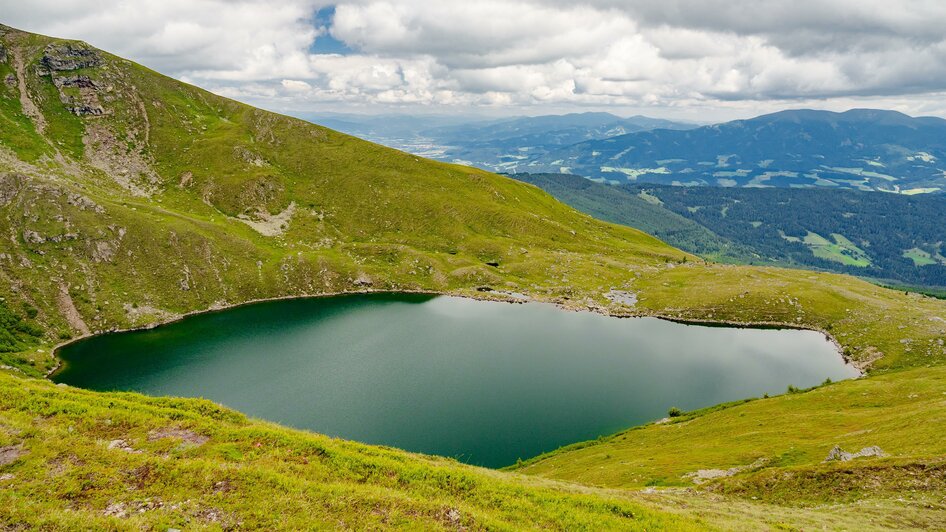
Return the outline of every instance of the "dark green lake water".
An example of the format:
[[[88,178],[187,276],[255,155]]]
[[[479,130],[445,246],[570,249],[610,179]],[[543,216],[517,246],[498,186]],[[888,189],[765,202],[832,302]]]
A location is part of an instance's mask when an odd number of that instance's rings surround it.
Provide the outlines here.
[[[856,375],[822,334],[808,331],[743,329],[686,325],[648,318],[618,319],[591,313],[565,312],[545,304],[511,304],[414,295],[363,295],[264,303],[196,316],[156,329],[94,337],[63,348],[59,353],[67,364],[54,380],[94,390],[133,390],[148,394],[205,397],[256,417],[353,440],[454,457],[470,463],[494,467],[664,416],[669,406],[692,409],[766,393],[783,393],[789,384],[803,387]]]

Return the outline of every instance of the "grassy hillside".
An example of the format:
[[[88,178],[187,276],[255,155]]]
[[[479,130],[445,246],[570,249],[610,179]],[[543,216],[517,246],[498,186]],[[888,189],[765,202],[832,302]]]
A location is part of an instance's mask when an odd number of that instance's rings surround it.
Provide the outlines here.
[[[254,421],[203,400],[158,399],[123,393],[102,394],[55,386],[47,382],[0,375],[0,525],[5,528],[130,529],[305,529],[309,528],[540,529],[701,529],[693,517],[674,516],[615,496],[579,493],[578,489],[552,488],[511,475],[504,475],[442,459],[337,440]]]
[[[188,313],[264,298],[375,290],[416,290],[494,298],[514,290],[541,301],[621,315],[657,315],[676,319],[788,324],[831,332],[850,359],[908,390],[926,374],[901,368],[939,366],[946,358],[946,302],[883,289],[849,277],[789,270],[708,264],[639,231],[601,222],[563,205],[534,186],[473,169],[433,162],[375,145],[312,124],[255,109],[178,82],[81,43],[47,38],[0,27],[0,232],[0,408],[0,522],[11,527],[273,526],[276,515],[289,526],[310,522],[337,527],[611,528],[809,524],[835,518],[853,529],[871,524],[869,513],[753,502],[747,489],[693,494],[687,508],[674,501],[678,494],[610,491],[477,469],[388,449],[356,445],[249,420],[203,401],[82,392],[35,379],[56,366],[52,346],[84,334],[157,323]],[[922,428],[905,426],[899,435],[919,441],[909,456],[932,460],[940,447],[924,444]],[[611,289],[636,293],[634,308],[608,300]],[[768,402],[777,416],[799,405],[788,398]],[[933,394],[918,396],[929,413],[943,408],[942,400]],[[882,381],[871,378],[830,387],[844,392]],[[812,434],[820,446],[831,444],[830,423]],[[762,443],[753,452],[768,453],[773,444]],[[689,440],[695,454],[701,452],[700,439]],[[610,458],[616,476],[625,464]],[[664,460],[656,444],[650,458]]]
[[[515,179],[536,185],[567,205],[605,221],[630,226],[655,236],[680,248],[711,260],[728,262],[747,263],[754,258],[758,259],[749,248],[735,244],[731,241],[714,233],[706,227],[680,214],[665,208],[660,198],[651,194],[636,194],[624,187],[592,181],[580,176],[568,174],[538,174],[519,173],[509,175]]]

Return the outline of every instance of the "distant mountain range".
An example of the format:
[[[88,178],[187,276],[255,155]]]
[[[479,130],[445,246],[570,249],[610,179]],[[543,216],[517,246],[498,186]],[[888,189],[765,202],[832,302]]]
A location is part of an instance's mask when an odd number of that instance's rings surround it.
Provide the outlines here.
[[[590,140],[597,140],[660,128],[679,130],[692,129],[699,125],[641,116],[626,118],[603,112],[588,112],[559,115],[489,119],[466,116],[423,116],[389,115],[370,116],[347,114],[300,114],[296,116],[340,131],[420,155],[500,172],[515,171],[557,149]]]
[[[344,132],[419,155],[499,172],[566,173],[619,183],[651,183],[693,186],[749,187],[824,187],[914,194],[946,191],[946,120],[932,117],[912,117],[895,111],[856,109],[841,113],[813,110],[789,110],[748,119],[704,126],[639,116],[624,118],[608,113],[581,113],[499,119],[485,119],[468,116],[439,116],[304,114],[298,116]]]
[[[732,187],[823,187],[886,191],[913,194],[946,190],[946,120],[930,117],[915,118],[895,111],[856,109],[841,113],[810,110],[792,110],[688,130],[657,129],[586,141],[560,148],[528,162],[529,171],[568,173],[620,182],[640,182],[682,185],[702,185]]]

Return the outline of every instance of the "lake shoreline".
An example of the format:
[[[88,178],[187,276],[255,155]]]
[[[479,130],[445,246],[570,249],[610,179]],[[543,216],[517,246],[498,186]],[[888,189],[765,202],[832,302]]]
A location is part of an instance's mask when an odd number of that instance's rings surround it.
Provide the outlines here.
[[[366,293],[346,296],[284,300],[201,314],[163,327],[129,333],[96,336],[57,351],[64,367],[52,380],[77,388],[101,391],[133,391],[153,396],[204,397],[253,417],[327,435],[457,459],[485,467],[499,467],[575,442],[599,437],[661,417],[674,405],[693,411],[747,398],[783,393],[787,386],[805,388],[857,376],[857,370],[844,363],[823,334],[782,328],[706,327],[650,317],[622,320],[586,309],[595,303],[581,299],[559,300],[575,312],[562,312],[562,304],[506,305],[506,294],[480,294],[475,298],[397,293]],[[493,304],[476,300],[503,299]],[[143,323],[153,316],[138,314]]]
[[[652,311],[634,310],[596,306],[553,300],[534,299],[531,295],[526,299],[499,291],[458,292],[408,289],[388,290],[362,289],[327,293],[279,296],[253,299],[237,303],[214,304],[207,308],[170,316],[166,319],[128,328],[116,328],[103,331],[93,331],[57,344],[50,351],[56,362],[55,366],[45,373],[44,378],[49,379],[63,369],[64,362],[58,355],[59,350],[78,342],[101,335],[148,330],[179,322],[189,317],[226,311],[246,306],[270,302],[304,299],[316,299],[347,296],[379,294],[404,294],[457,297],[478,301],[488,301],[514,304],[539,303],[552,305],[562,311],[579,312],[592,312],[613,318],[638,318],[649,317],[686,325],[732,327],[754,329],[775,329],[802,330],[818,332],[834,345],[835,350],[844,362],[857,370],[857,379],[866,376],[869,363],[862,364],[846,356],[843,347],[837,339],[826,330],[819,327],[794,323],[771,321],[740,321],[720,319],[681,318]]]

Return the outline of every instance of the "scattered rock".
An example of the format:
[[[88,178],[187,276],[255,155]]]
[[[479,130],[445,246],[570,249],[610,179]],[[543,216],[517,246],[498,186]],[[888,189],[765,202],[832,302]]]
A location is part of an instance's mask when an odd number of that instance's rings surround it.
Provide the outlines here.
[[[257,154],[242,146],[234,146],[233,151],[234,157],[254,166],[261,167],[267,164],[265,160]]]
[[[703,469],[683,475],[683,478],[689,478],[696,484],[700,484],[714,479],[732,476],[745,471],[759,468],[765,465],[769,461],[765,458],[760,458],[748,465],[738,466],[727,469]]]
[[[209,441],[209,437],[202,435],[190,430],[171,427],[156,429],[149,432],[148,437],[148,441],[155,441],[160,439],[169,438],[180,439],[185,444],[196,446],[203,445]]]
[[[222,514],[219,510],[211,508],[201,510],[197,513],[197,517],[209,522],[218,522],[222,519]]]
[[[851,360],[850,362],[854,367],[863,372],[870,368],[874,362],[884,357],[884,353],[874,346],[868,346],[864,349],[863,349],[856,360]]]
[[[13,445],[11,446],[0,447],[0,467],[10,464],[14,462],[25,453],[21,445]]]
[[[0,475],[0,481],[7,481],[12,480],[16,478],[13,474],[8,473],[6,474]]]
[[[96,263],[107,262],[112,262],[118,247],[117,242],[111,241],[96,241],[92,246],[92,258]]]
[[[441,513],[442,520],[448,524],[458,528],[460,523],[461,518],[461,514],[458,509],[452,508],[445,508]]]
[[[6,75],[4,79],[4,83],[7,87],[11,87],[11,88],[17,84],[17,80],[14,74],[11,73]]]
[[[512,291],[499,291],[498,293],[508,297],[515,300],[522,301],[527,301],[531,299],[529,295],[524,293]]]
[[[865,457],[882,457],[887,456],[880,447],[876,446],[865,447],[856,453],[851,453],[843,451],[841,447],[836,445],[829,452],[824,462],[837,461],[843,462],[852,460],[856,458]]]
[[[25,242],[33,244],[41,244],[46,242],[46,238],[37,232],[32,230],[23,230],[23,238]]]
[[[188,171],[181,174],[179,184],[179,188],[185,188],[191,185],[193,181],[193,173]]]
[[[128,444],[125,440],[121,439],[117,439],[109,442],[107,448],[111,450],[115,449],[131,453],[138,453],[141,451],[137,451]]]
[[[637,293],[612,289],[608,293],[604,294],[605,298],[612,302],[632,307],[636,306],[638,299]]]
[[[124,503],[118,502],[120,503],[113,503],[107,506],[103,511],[103,515],[121,518],[124,518],[128,516]]]
[[[373,285],[373,281],[370,276],[365,273],[361,273],[353,282],[354,286],[369,287]]]

